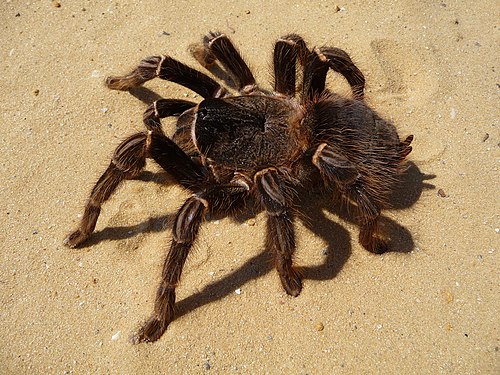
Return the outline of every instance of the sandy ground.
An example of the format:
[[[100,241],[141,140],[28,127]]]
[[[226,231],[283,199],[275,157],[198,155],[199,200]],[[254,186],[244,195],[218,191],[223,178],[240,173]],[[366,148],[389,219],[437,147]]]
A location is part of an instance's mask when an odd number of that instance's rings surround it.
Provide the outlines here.
[[[207,2],[105,1],[66,1],[1,1],[1,115],[0,240],[2,244],[0,267],[0,372],[7,374],[115,373],[120,374],[232,373],[309,374],[499,374],[499,192],[498,65],[499,57],[498,1],[459,1],[311,2],[254,3],[242,6],[230,1]],[[106,75],[126,72],[145,56],[167,53],[196,67],[187,47],[212,29],[226,32],[240,48],[264,87],[272,80],[269,70],[273,40],[290,32],[300,33],[311,45],[331,45],[346,49],[367,77],[367,101],[386,118],[394,122],[402,135],[415,134],[410,169],[392,210],[384,212],[384,224],[392,234],[392,251],[379,257],[364,251],[357,241],[358,227],[338,216],[329,202],[312,199],[308,210],[313,220],[311,226],[297,221],[297,263],[305,267],[304,289],[298,298],[286,297],[263,249],[264,215],[242,222],[227,219],[207,222],[187,263],[178,292],[179,315],[158,343],[132,346],[127,339],[150,314],[170,234],[171,218],[187,194],[162,180],[157,167],[149,163],[143,179],[127,182],[104,208],[91,242],[83,249],[68,249],[61,244],[66,234],[77,225],[86,197],[121,139],[142,127],[142,113],[146,105],[129,93],[109,91],[102,83]],[[157,80],[145,86],[163,97],[197,98],[185,88]],[[340,78],[335,78],[331,88],[345,90]]]

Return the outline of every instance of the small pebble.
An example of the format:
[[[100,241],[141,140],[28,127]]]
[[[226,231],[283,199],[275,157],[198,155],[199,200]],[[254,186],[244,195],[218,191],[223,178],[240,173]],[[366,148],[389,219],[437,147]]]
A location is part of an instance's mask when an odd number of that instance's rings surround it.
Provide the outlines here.
[[[322,331],[324,330],[324,326],[322,322],[318,322],[315,326],[316,331]]]
[[[119,331],[113,335],[111,339],[113,340],[111,341],[115,341],[119,339],[121,334],[121,331]]]
[[[457,110],[455,108],[451,108],[450,113],[450,115],[451,119],[455,119],[457,115]]]
[[[61,3],[58,1],[54,1],[56,0],[52,1],[52,5],[57,8],[60,8],[61,7]]]
[[[211,365],[207,362],[205,362],[203,366],[205,370],[209,370],[211,369]]]
[[[444,190],[443,189],[439,189],[437,193],[438,193],[439,196],[445,198],[443,197],[447,197],[447,196]]]
[[[247,225],[250,226],[255,226],[256,222],[255,218],[250,218],[252,219],[248,219],[246,222]]]
[[[34,96],[38,96],[40,92],[40,90],[39,89],[35,89],[34,91],[33,89],[33,94]]]
[[[450,304],[451,303],[454,301],[454,296],[451,292],[447,291],[445,291],[444,294],[444,296],[446,303]]]
[[[241,294],[241,289],[239,288],[235,290],[235,292],[238,296],[239,295]]]

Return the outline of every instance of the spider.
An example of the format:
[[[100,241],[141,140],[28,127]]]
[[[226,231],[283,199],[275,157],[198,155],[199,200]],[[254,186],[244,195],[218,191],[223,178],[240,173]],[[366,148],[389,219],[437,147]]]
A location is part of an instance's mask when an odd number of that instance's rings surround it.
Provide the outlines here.
[[[378,226],[381,209],[390,206],[389,196],[399,175],[405,169],[405,158],[411,152],[412,135],[401,141],[394,127],[379,117],[364,101],[364,76],[344,50],[329,47],[309,48],[300,36],[291,33],[275,41],[273,54],[274,88],[271,92],[259,88],[251,71],[229,38],[220,32],[210,32],[190,51],[203,67],[212,72],[217,69],[231,77],[235,94],[208,76],[166,55],[145,58],[130,74],[106,78],[109,89],[130,90],[156,77],[182,85],[203,97],[200,103],[174,99],[159,99],[149,106],[144,113],[144,121],[147,131],[134,134],[123,141],[116,149],[109,165],[92,190],[78,228],[65,239],[66,246],[75,247],[85,242],[94,230],[102,206],[124,180],[135,178],[141,173],[147,158],[152,159],[170,175],[174,181],[192,193],[177,212],[173,222],[171,243],[164,265],[152,315],[133,337],[133,343],[157,341],[174,318],[175,293],[185,261],[195,241],[201,225],[208,215],[229,215],[244,209],[252,202],[265,212],[267,220],[265,248],[271,253],[284,290],[291,296],[298,296],[302,288],[301,276],[292,262],[295,249],[294,218],[297,214],[296,196],[299,188],[306,192],[320,186],[326,191],[338,193],[359,212],[359,243],[372,253],[382,253],[387,250],[387,242]],[[343,76],[351,87],[352,95],[344,97],[325,89],[329,68]],[[159,120],[169,116],[177,116],[176,131],[171,139],[165,135]],[[301,83],[296,85],[297,77],[301,77]]]

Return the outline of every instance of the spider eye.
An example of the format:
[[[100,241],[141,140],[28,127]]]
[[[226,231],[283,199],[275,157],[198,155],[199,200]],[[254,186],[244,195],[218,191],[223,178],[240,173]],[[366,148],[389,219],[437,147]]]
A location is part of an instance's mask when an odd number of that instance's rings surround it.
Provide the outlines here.
[[[197,116],[198,118],[203,120],[208,114],[208,111],[205,109],[204,108],[200,109],[197,113]]]

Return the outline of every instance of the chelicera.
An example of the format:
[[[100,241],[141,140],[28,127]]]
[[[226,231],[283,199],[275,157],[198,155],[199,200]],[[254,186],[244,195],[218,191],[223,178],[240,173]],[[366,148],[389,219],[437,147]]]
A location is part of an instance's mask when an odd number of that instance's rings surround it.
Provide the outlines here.
[[[411,152],[412,135],[401,141],[394,127],[379,117],[363,100],[365,79],[346,52],[337,48],[325,47],[309,49],[301,36],[291,34],[281,38],[273,45],[274,89],[267,92],[258,86],[251,71],[227,36],[216,31],[204,37],[203,42],[192,49],[194,57],[208,70],[222,69],[232,78],[235,94],[208,76],[168,56],[154,56],[146,58],[128,75],[107,78],[108,88],[119,90],[129,90],[157,77],[180,84],[202,96],[203,100],[199,103],[175,99],[159,99],[148,107],[143,115],[147,131],[134,134],[123,141],[117,148],[109,166],[95,185],[87,202],[79,227],[64,240],[69,247],[76,247],[85,242],[94,230],[102,205],[123,181],[137,177],[141,172],[148,158],[154,160],[180,185],[192,193],[179,209],[173,222],[171,243],[165,262],[152,316],[133,338],[135,342],[154,341],[160,338],[174,317],[175,293],[185,261],[195,241],[201,225],[208,214],[229,215],[255,204],[266,213],[267,223],[265,247],[272,255],[284,289],[290,296],[298,296],[302,288],[301,277],[292,263],[295,249],[294,221],[298,208],[295,202],[297,190],[310,191],[322,186],[326,192],[338,192],[359,211],[360,244],[371,252],[381,253],[387,250],[387,243],[378,226],[381,209],[390,206],[389,198],[399,174],[405,169],[405,157]],[[330,69],[344,77],[351,87],[352,95],[347,98],[326,90],[326,76]],[[175,133],[171,139],[165,135],[159,120],[169,116],[178,116]]]

